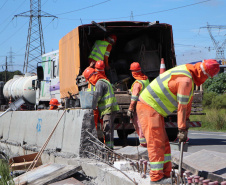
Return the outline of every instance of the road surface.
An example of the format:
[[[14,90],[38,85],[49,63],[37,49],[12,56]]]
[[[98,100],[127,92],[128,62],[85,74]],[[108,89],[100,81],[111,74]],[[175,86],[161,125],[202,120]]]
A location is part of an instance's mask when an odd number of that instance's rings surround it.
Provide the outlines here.
[[[220,132],[211,132],[197,131],[193,131],[189,130],[188,138],[189,138],[188,152],[196,152],[203,149],[220,152],[226,153],[226,133]]]
[[[213,132],[195,131],[189,130],[188,138],[189,138],[188,152],[189,152],[193,153],[204,149],[214,151],[226,153],[226,133],[222,132]],[[114,138],[116,148],[120,147],[120,145],[126,145],[135,146],[139,143],[137,134],[130,134],[128,137],[127,141],[123,141],[118,138],[117,134],[116,130],[114,135],[115,139]]]

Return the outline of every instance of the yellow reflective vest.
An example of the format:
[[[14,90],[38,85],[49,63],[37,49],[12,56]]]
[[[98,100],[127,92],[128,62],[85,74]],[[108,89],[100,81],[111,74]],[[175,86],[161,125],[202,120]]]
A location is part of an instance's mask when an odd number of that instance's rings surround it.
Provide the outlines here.
[[[168,70],[160,75],[149,84],[143,91],[140,95],[140,97],[160,114],[165,117],[167,116],[177,109],[178,105],[178,101],[182,101],[186,103],[183,104],[187,104],[193,96],[194,84],[193,79],[192,82],[192,89],[190,93],[189,97],[180,97],[175,95],[169,90],[168,83],[171,78],[172,75],[184,75],[192,79],[192,75],[191,74],[186,67],[186,65],[181,65]]]
[[[106,41],[97,40],[94,45],[91,53],[89,57],[90,58],[91,58],[96,61],[100,60],[104,60],[104,56],[107,49],[107,47],[110,43]]]
[[[133,85],[137,82],[141,84],[142,86],[142,88],[140,92],[139,91],[139,96],[143,90],[149,85],[149,80],[148,79],[146,80],[137,80],[132,84],[131,88],[131,92],[133,92]],[[138,99],[138,97],[136,96],[131,95],[131,100],[133,101],[137,101]]]
[[[107,83],[108,87],[108,92],[102,97],[98,103],[98,108],[101,116],[106,115],[104,114],[110,113],[114,111],[119,111],[119,107],[116,99],[114,93],[112,86],[109,81],[108,81],[104,79],[99,79],[102,81]]]

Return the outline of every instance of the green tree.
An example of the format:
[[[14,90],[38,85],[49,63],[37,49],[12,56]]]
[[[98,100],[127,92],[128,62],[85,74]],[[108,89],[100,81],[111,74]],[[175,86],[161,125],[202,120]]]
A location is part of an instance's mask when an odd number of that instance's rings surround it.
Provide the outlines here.
[[[10,72],[8,71],[5,73],[5,71],[0,72],[0,81],[5,81],[5,76],[6,74],[6,77],[7,81],[13,78],[14,75],[23,75],[23,73],[21,71],[17,70],[15,71]]]
[[[203,85],[204,89],[204,92],[213,92],[219,94],[221,94],[226,93],[226,73],[220,73],[220,74],[213,78],[211,78],[207,79]]]

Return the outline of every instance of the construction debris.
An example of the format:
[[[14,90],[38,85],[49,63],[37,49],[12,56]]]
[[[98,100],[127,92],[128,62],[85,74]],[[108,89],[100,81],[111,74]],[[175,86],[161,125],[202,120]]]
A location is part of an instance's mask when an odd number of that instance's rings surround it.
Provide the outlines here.
[[[17,184],[23,184],[21,183],[32,185],[38,185],[42,184],[43,185],[56,182],[64,179],[74,174],[80,170],[81,170],[81,166],[68,165],[54,164],[45,164],[28,172],[13,179],[16,185]]]
[[[64,180],[49,184],[50,185],[85,185],[76,179],[72,177]]]
[[[15,157],[9,159],[9,164],[11,168],[12,171],[19,170],[24,170],[29,168],[29,167],[33,162],[35,160],[35,167],[37,167],[43,164],[42,163],[41,158],[37,159],[39,160],[36,160],[35,159],[38,153],[34,153],[32,154],[31,154]]]

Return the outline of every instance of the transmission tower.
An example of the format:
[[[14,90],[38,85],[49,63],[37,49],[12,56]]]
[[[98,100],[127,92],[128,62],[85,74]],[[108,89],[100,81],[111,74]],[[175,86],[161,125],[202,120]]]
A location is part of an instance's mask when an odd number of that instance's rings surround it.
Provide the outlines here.
[[[226,26],[218,25],[209,25],[208,22],[206,27],[200,27],[203,28],[207,28],[208,31],[214,45],[216,52],[216,60],[221,60],[225,59],[224,52],[225,45],[226,43],[226,39],[224,39],[224,40],[221,45],[220,42],[215,39],[211,31],[211,29],[226,29]]]
[[[13,56],[14,52],[12,52],[12,47],[10,47],[9,56],[9,65],[7,65],[11,67],[11,71],[13,71],[13,62],[14,64],[13,59],[16,57]]]
[[[41,11],[41,0],[30,0],[30,11],[27,11],[20,14],[15,15],[14,17],[19,17],[17,16],[26,17],[30,17],[28,32],[25,56],[23,68],[23,73],[28,72],[28,68],[30,69],[29,72],[35,71],[33,70],[36,69],[37,63],[40,62],[40,56],[45,53],[45,49],[43,35],[42,25],[41,21],[41,17],[53,17],[53,19],[58,18],[45,12]],[[26,13],[31,13],[29,14]]]

